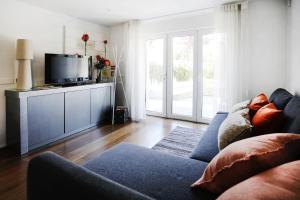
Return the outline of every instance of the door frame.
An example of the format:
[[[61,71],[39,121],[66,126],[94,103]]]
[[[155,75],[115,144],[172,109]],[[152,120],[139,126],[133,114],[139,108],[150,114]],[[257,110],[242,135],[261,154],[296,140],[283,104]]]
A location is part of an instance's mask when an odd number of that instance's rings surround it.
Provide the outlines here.
[[[181,31],[179,32],[169,33],[167,37],[168,41],[167,45],[167,53],[168,51],[167,60],[167,106],[167,116],[168,118],[185,120],[190,121],[196,121],[197,105],[196,106],[197,96],[197,78],[196,78],[198,73],[197,68],[197,61],[198,63],[197,54],[197,46],[198,40],[197,35],[197,31]],[[172,41],[174,37],[183,37],[186,36],[191,36],[194,38],[193,51],[193,87],[192,116],[186,116],[174,114],[172,113],[173,101],[173,49],[173,45]]]
[[[164,39],[164,64],[163,66],[164,70],[163,93],[163,112],[161,113],[146,110],[146,114],[149,115],[161,117],[195,122],[204,123],[210,123],[211,119],[202,117],[203,95],[203,59],[202,36],[209,34],[214,32],[214,28],[210,27],[205,27],[207,28],[200,29],[177,31],[167,33],[153,34],[144,38],[143,41],[146,50],[146,41],[150,40],[159,39]],[[178,36],[187,36],[189,35],[194,36],[194,48],[193,85],[193,110],[192,117],[186,116],[176,115],[172,114],[172,104],[173,90],[172,86],[173,78],[173,71],[172,56],[173,52],[172,43],[172,38]],[[145,55],[145,65],[147,60]],[[146,86],[147,88],[147,80],[145,80]],[[147,73],[147,70],[144,71]]]
[[[163,99],[162,112],[160,113],[161,112],[150,111],[145,108],[146,110],[146,114],[148,115],[161,117],[165,117],[167,116],[166,109],[167,111],[166,107],[167,95],[166,97],[167,89],[167,71],[166,73],[167,67],[167,47],[166,49],[167,41],[167,35],[165,34],[156,34],[149,37],[148,37],[143,40],[144,48],[146,49],[145,54],[145,63],[146,69],[147,67],[147,55],[146,57],[147,51],[147,46],[146,42],[149,40],[163,39],[163,75]],[[147,88],[147,81],[148,73],[147,75],[148,70],[147,68],[145,71],[145,78],[146,76],[145,85],[146,87],[144,88]],[[147,101],[147,91],[145,100],[146,101]],[[146,106],[146,102],[145,101],[145,103]]]

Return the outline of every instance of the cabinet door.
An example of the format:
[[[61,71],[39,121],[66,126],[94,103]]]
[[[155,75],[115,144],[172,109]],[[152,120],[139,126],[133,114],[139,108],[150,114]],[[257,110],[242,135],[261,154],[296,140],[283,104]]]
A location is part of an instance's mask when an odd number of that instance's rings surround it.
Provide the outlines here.
[[[91,114],[90,99],[90,90],[83,90],[79,91],[69,92],[65,93],[65,133],[69,133],[73,131],[85,128],[89,125],[90,125],[91,120],[90,119]]]
[[[110,86],[108,87],[104,87],[93,89],[91,91],[91,122],[93,123],[97,123],[110,119],[111,115],[111,88]]]
[[[41,96],[29,97],[28,100],[28,139],[29,147],[35,145],[45,143],[50,140],[60,136],[64,134],[64,93],[54,94]]]

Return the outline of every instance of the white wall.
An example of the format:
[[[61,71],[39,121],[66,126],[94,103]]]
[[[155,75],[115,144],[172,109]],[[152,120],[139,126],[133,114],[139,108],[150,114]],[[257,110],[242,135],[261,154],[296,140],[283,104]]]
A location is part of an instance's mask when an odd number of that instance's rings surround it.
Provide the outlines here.
[[[181,15],[167,17],[163,18],[148,20],[143,21],[141,25],[141,32],[144,36],[156,34],[175,32],[182,31],[193,30],[209,28],[213,28],[214,26],[214,17],[213,10],[211,9],[206,9],[208,10],[199,11],[199,12]]]
[[[125,24],[121,23],[123,24],[118,24],[110,27],[109,40],[111,41],[109,45],[109,57],[111,60],[114,65],[115,63],[115,59],[114,61],[113,56],[112,47],[116,48],[119,52],[119,54],[122,50],[124,54],[124,49],[126,49],[127,41],[126,37],[125,28],[124,29]],[[116,104],[117,106],[121,106],[125,105],[124,96],[124,95],[119,78],[118,78],[116,90]],[[125,72],[125,54],[123,55],[120,64],[120,68],[124,82],[125,83],[126,83]],[[127,97],[131,96],[127,92]]]
[[[249,18],[250,28],[251,50],[251,55],[250,61],[251,61],[250,86],[249,96],[254,96],[263,91],[267,93],[268,95],[277,88],[286,86],[286,34],[287,12],[286,0],[252,0],[249,4]]]
[[[287,64],[288,68],[287,81],[287,85],[290,91],[295,92],[297,92],[297,94],[300,94],[300,77],[299,79],[300,71],[300,1],[298,0],[294,0],[292,1],[292,5],[288,10],[288,35],[287,40],[288,44],[287,59],[288,57]]]
[[[83,33],[88,33],[92,41],[89,45],[88,55],[93,55],[102,51],[101,42],[108,37],[108,28],[80,20],[64,15],[52,12],[39,8],[28,5],[24,3],[13,0],[5,0],[1,1],[0,14],[0,147],[5,146],[5,103],[4,90],[7,89],[14,88],[13,79],[14,81],[16,72],[15,67],[17,64],[15,60],[15,42],[17,38],[23,38],[32,39],[34,46],[34,59],[32,63],[33,77],[34,85],[39,85],[44,83],[44,53],[64,53],[64,47],[67,53],[83,53],[83,44],[80,39]],[[96,51],[95,48],[95,42],[96,44]]]

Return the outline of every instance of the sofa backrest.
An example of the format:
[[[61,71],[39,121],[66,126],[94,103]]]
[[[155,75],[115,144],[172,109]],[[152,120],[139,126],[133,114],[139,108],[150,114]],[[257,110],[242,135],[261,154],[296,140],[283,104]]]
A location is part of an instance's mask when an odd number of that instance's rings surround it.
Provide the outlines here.
[[[31,160],[30,160],[27,173],[27,200],[39,200],[68,199],[76,200],[89,199],[94,199],[117,200],[121,199],[140,200],[154,200],[154,199],[118,183],[93,172],[84,167],[75,164],[54,153],[48,152],[39,155]]]
[[[270,102],[274,103],[277,108],[281,110],[285,110],[284,109],[289,102],[293,97],[293,95],[286,90],[282,88],[278,88],[272,93],[269,99]]]
[[[300,97],[296,95],[291,99],[283,111],[285,119],[283,130],[283,132],[294,133],[300,133]]]
[[[286,90],[282,88],[277,88],[271,95],[269,99],[270,102],[274,103],[277,108],[283,110],[284,118],[284,122],[282,132],[293,133],[300,133],[300,97],[296,95],[294,96]]]

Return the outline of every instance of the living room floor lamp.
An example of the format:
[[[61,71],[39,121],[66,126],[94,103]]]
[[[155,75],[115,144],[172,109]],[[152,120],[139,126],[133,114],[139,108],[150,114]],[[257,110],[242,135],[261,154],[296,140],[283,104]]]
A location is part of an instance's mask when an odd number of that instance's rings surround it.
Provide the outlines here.
[[[33,52],[32,43],[30,40],[24,39],[19,39],[17,40],[16,59],[17,59],[19,64],[18,68],[17,87],[18,90],[28,90],[32,88],[32,84],[31,65],[31,61],[33,58]]]

